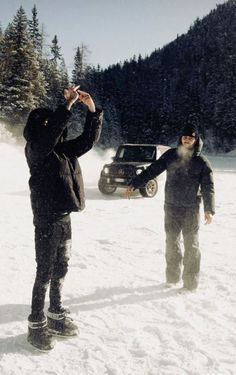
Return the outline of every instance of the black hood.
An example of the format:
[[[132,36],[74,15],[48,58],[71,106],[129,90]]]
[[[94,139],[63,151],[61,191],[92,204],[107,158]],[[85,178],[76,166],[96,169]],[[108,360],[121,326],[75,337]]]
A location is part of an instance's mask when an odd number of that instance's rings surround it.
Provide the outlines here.
[[[31,141],[36,139],[42,135],[42,133],[46,131],[47,126],[44,125],[45,120],[49,120],[53,113],[52,109],[46,108],[38,108],[33,110],[32,110],[29,115],[26,125],[23,132],[24,137],[27,141]]]
[[[198,135],[195,143],[194,146],[194,155],[200,155],[201,152],[203,147],[203,142],[202,140]],[[182,145],[182,136],[179,138],[178,147]]]

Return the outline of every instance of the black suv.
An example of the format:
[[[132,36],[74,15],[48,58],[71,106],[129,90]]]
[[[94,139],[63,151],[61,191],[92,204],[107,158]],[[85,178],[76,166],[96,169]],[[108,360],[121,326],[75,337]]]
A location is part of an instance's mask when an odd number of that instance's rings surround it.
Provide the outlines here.
[[[115,192],[117,188],[128,187],[132,179],[139,174],[150,165],[150,164],[161,156],[161,151],[159,145],[147,144],[123,144],[119,146],[112,163],[108,164],[105,164],[102,170],[98,184],[99,190],[104,194],[111,194]],[[156,195],[158,188],[157,179],[149,180],[145,186],[140,186],[139,190],[142,196],[147,197],[153,197]]]

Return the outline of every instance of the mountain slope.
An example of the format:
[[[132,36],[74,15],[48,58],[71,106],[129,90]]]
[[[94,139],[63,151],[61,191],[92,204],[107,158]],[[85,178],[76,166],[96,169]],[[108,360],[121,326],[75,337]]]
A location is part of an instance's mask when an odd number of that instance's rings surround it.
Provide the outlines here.
[[[94,81],[96,86],[93,90],[105,110],[106,122],[101,142],[105,145],[117,145],[120,141],[165,143],[174,141],[181,127],[188,121],[194,121],[198,126],[209,150],[229,151],[235,147],[236,141],[236,0],[231,0],[222,5],[219,5],[201,20],[197,19],[191,27],[187,34],[179,36],[171,43],[159,50],[154,51],[150,56],[144,59],[140,57],[110,67],[106,70],[95,74]]]

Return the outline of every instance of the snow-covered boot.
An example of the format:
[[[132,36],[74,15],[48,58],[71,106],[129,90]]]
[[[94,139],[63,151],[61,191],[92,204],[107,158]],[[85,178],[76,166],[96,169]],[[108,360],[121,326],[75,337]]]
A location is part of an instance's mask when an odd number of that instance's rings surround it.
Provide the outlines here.
[[[73,324],[73,319],[67,315],[71,312],[67,309],[63,308],[58,312],[53,312],[49,310],[48,310],[47,314],[48,326],[48,331],[53,335],[55,335],[63,337],[70,337],[77,336],[79,332],[78,327],[74,322]]]
[[[30,344],[36,348],[41,351],[47,352],[54,348],[54,344],[51,333],[50,335],[47,328],[47,321],[45,317],[42,321],[40,321],[34,322],[29,320],[28,323],[28,333],[27,340]]]

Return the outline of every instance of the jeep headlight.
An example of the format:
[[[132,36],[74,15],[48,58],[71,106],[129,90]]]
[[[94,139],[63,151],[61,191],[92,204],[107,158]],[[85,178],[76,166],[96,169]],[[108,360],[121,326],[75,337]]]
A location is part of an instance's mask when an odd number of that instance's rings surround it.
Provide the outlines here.
[[[141,173],[142,173],[143,170],[140,168],[136,170],[136,174],[139,175]]]
[[[103,170],[104,174],[108,174],[109,172],[109,168],[107,167],[106,166]]]

